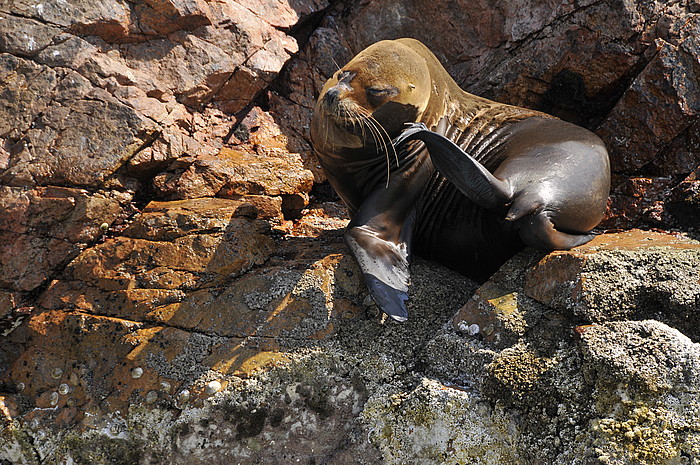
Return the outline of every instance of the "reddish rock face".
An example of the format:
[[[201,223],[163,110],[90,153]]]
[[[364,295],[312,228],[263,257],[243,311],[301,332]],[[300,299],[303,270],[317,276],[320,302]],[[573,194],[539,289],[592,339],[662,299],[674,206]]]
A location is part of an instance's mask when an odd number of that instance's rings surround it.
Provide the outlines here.
[[[131,199],[131,195],[115,192],[104,192],[95,196],[82,189],[54,187],[39,187],[29,190],[13,187],[0,187],[0,207],[4,213],[0,219],[0,287],[17,291],[31,291],[43,284],[55,274],[56,270],[65,265],[89,243],[94,241],[104,233],[102,224],[110,224],[122,215],[122,211]]]
[[[625,92],[599,130],[600,135],[608,142],[611,155],[611,169],[616,172],[635,172],[652,160],[675,138],[684,132],[695,120],[700,113],[700,96],[696,88],[700,76],[697,70],[697,57],[700,53],[700,44],[697,32],[693,36],[682,39],[678,45],[671,44],[659,39],[655,44],[657,51],[644,69]],[[695,28],[700,32],[700,21]],[[682,34],[689,34],[684,27]],[[639,111],[643,108],[649,111]]]
[[[8,419],[104,431],[107,415],[141,405],[157,405],[172,413],[211,395],[209,381],[245,380],[284,364],[319,341],[332,341],[372,310],[359,272],[340,240],[348,213],[332,194],[308,143],[308,126],[318,93],[327,78],[359,51],[378,39],[411,36],[426,42],[465,90],[497,100],[545,111],[595,130],[610,148],[615,180],[603,229],[626,229],[641,225],[696,232],[700,223],[700,125],[699,24],[697,2],[559,2],[550,0],[503,2],[384,2],[163,0],[100,2],[77,0],[69,2],[4,2],[0,7],[0,327],[3,337],[0,347],[0,410]],[[637,232],[601,235],[585,248],[543,256],[526,251],[479,289],[455,320],[456,329],[468,333],[476,326],[486,342],[505,348],[536,326],[539,340],[548,340],[547,324],[554,308],[582,323],[624,318],[657,318],[697,335],[696,245],[661,234]],[[306,411],[288,422],[330,415],[315,389],[304,388],[297,394]],[[228,413],[244,439],[259,427],[257,414],[239,409]],[[383,356],[394,348],[370,332],[356,337]],[[354,443],[344,426],[332,423],[328,434],[337,442]],[[337,463],[355,459],[349,446],[336,454]],[[448,293],[438,297],[456,308],[464,304]],[[493,369],[507,374],[510,358]],[[266,427],[284,422],[277,412]],[[369,463],[379,453],[368,445]],[[536,375],[546,367],[535,357]],[[340,402],[349,413],[358,407]]]
[[[193,402],[198,396],[206,396],[205,389],[190,386],[190,380],[209,369],[242,377],[286,361],[289,348],[333,335],[339,322],[350,321],[365,313],[361,304],[365,294],[357,267],[350,257],[329,253],[318,245],[304,248],[276,245],[263,218],[265,212],[246,199],[203,198],[183,201],[149,203],[122,233],[80,253],[47,288],[33,313],[8,341],[21,352],[5,375],[5,384],[21,385],[21,397],[40,409],[58,407],[62,413],[52,421],[89,427],[84,412],[96,409],[125,409],[133,401],[145,402],[148,395],[165,402],[180,403],[177,396],[181,386],[191,389]],[[0,295],[1,301],[14,306],[16,297],[8,292]],[[192,357],[187,368],[179,364],[188,357]],[[253,270],[266,262],[266,268]]]

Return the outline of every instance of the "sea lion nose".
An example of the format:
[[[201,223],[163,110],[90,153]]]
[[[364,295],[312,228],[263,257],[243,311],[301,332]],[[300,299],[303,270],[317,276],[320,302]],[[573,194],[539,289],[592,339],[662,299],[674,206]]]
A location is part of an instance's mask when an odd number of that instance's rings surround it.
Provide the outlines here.
[[[326,95],[325,93],[324,100],[329,104],[333,104],[337,103],[340,97],[341,90],[336,86],[334,86],[327,90]]]
[[[352,87],[343,82],[338,82],[337,84],[328,89],[323,97],[326,103],[330,105],[335,104],[341,99],[341,94],[352,91]]]

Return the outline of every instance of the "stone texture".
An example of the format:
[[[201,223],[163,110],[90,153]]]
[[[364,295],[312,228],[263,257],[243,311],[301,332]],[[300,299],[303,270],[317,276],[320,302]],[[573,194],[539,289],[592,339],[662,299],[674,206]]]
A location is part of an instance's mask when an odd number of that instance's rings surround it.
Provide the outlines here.
[[[628,1],[594,2],[517,1],[505,5],[486,2],[330,2],[326,0],[252,1],[150,0],[130,2],[0,2],[0,175],[0,371],[0,463],[358,463],[593,464],[696,464],[700,455],[698,331],[698,243],[651,230],[604,234],[575,251],[548,254],[524,250],[481,286],[435,264],[414,260],[409,321],[401,325],[385,319],[367,296],[359,271],[341,241],[348,215],[330,189],[308,142],[309,119],[322,83],[358,51],[378,39],[413,35],[430,46],[461,85],[486,97],[542,110],[597,130],[613,152],[614,186],[604,228],[677,228],[697,239],[699,156],[697,2]]]
[[[105,233],[104,229],[121,217],[123,208],[130,200],[130,195],[113,192],[91,193],[81,189],[53,187],[28,190],[12,187],[0,187],[0,204],[4,213],[0,220],[0,276],[0,287],[18,291],[31,291],[45,282],[89,244]]]
[[[633,230],[625,232],[600,235],[589,243],[569,251],[557,251],[545,256],[526,251],[510,261],[474,294],[470,300],[454,317],[453,324],[462,333],[480,334],[486,340],[499,346],[512,343],[549,318],[560,319],[547,314],[553,310],[583,323],[598,323],[628,319],[654,318],[672,325],[696,341],[700,331],[692,315],[700,308],[700,289],[698,285],[700,244],[695,241],[666,234]]]
[[[631,177],[623,180],[613,191],[610,196],[608,208],[600,227],[610,229],[628,229],[643,223],[661,225],[670,223],[672,219],[666,210],[666,203],[671,191],[677,182],[672,176],[664,177]]]
[[[289,157],[285,159],[277,156],[261,156],[234,149],[223,149],[216,157],[203,156],[196,159],[182,171],[179,170],[172,174],[161,174],[154,179],[155,186],[162,191],[163,197],[180,198],[193,198],[211,196],[231,197],[248,194],[273,196],[293,195],[299,192],[307,193],[312,189],[313,175],[304,169],[299,158]]]
[[[671,199],[666,209],[670,212],[676,222],[690,229],[695,228],[700,218],[700,170],[695,170],[682,182],[673,189],[671,193]]]
[[[382,463],[392,464],[413,463],[482,463],[487,464],[510,463],[521,463],[520,436],[512,417],[501,409],[492,410],[476,397],[464,391],[443,385],[437,381],[424,378],[416,388],[403,395],[392,395],[382,391],[369,399],[362,413],[365,420],[371,427],[370,440],[377,445],[382,453]]]
[[[694,322],[692,316],[700,306],[700,282],[694,279],[700,275],[700,243],[679,238],[666,234],[636,231],[599,236],[588,244],[568,252],[556,252],[546,257],[526,273],[523,291],[527,295],[553,308],[573,311],[575,316],[590,322],[599,322],[623,319],[640,319],[650,317],[670,322],[694,339],[700,332],[700,328]]]
[[[6,185],[19,185],[36,183],[98,187],[154,136],[155,129],[153,123],[119,102],[106,92],[93,88],[87,80],[73,72],[56,73],[47,67],[9,56],[3,63],[3,75],[0,79],[6,85],[2,96],[4,112],[14,115],[6,122],[7,126],[2,132],[10,143],[8,164],[0,176],[0,180]],[[39,93],[38,100],[29,96],[29,105],[24,105],[24,93]],[[31,81],[35,89],[25,84]],[[34,75],[43,77],[33,80]]]
[[[599,462],[656,464],[685,457],[692,460],[700,449],[700,428],[696,393],[700,379],[700,352],[696,343],[658,321],[614,321],[580,327],[571,307],[560,309],[535,302],[523,288],[556,254],[545,257],[529,249],[509,262],[471,299],[491,299],[479,311],[504,325],[489,335],[484,331],[468,333],[444,324],[476,286],[448,270],[419,260],[414,265],[409,305],[412,318],[405,324],[384,321],[362,303],[367,295],[353,260],[336,253],[340,236],[329,236],[322,241],[301,237],[284,240],[263,270],[248,272],[227,285],[205,282],[169,289],[142,288],[140,283],[116,283],[126,289],[115,291],[142,299],[140,307],[113,296],[98,303],[61,301],[72,292],[48,289],[40,311],[10,335],[13,347],[21,348],[2,382],[16,392],[3,401],[5,415],[22,420],[2,429],[3,459],[15,462],[85,460],[95,463],[174,463],[186,456],[194,463],[225,461],[232,453],[240,463],[286,459],[340,463],[442,463],[449,458],[483,464],[522,463],[578,464]],[[153,203],[125,231],[131,241],[137,236],[174,241],[189,236],[215,235],[225,226],[212,211],[236,212],[240,205],[234,200],[212,199]],[[698,244],[666,236],[653,247],[643,247],[640,233],[601,236],[586,254],[606,256],[607,250],[639,249],[639,255],[664,247],[694,250]],[[177,290],[182,300],[169,302],[161,293]],[[499,287],[510,293],[503,298],[493,297]],[[121,313],[103,317],[104,307]],[[84,359],[85,352],[104,355]],[[80,268],[80,256],[69,269]]]
[[[608,314],[606,323],[575,326],[583,319],[572,311],[578,303],[572,299],[549,306],[528,297],[527,285],[532,285],[532,275],[556,255],[543,256],[526,250],[508,263],[482,287],[452,320],[460,336],[448,333],[438,335],[428,345],[425,359],[433,368],[427,372],[443,377],[446,387],[458,386],[469,393],[477,392],[489,399],[497,399],[496,408],[515,408],[519,413],[518,443],[527,445],[510,463],[618,463],[622,464],[695,463],[699,456],[696,385],[698,373],[698,345],[676,329],[654,320],[631,321]],[[630,244],[634,237],[610,236],[597,252],[589,251],[589,258],[598,253],[603,258],[613,250],[628,251],[634,247],[641,256],[646,247]],[[673,303],[659,302],[656,309],[659,319],[673,313]],[[698,244],[668,239],[665,246],[694,250]],[[551,269],[548,276],[539,273],[543,283],[564,281],[565,277]],[[685,333],[697,339],[698,330],[690,324],[685,326]],[[590,289],[598,285],[609,293],[611,288],[598,282],[583,284]],[[698,275],[696,271],[685,283],[692,286]],[[565,300],[569,293],[554,294]],[[476,463],[498,463],[484,459]],[[491,412],[485,405],[482,412]]]
[[[700,88],[696,85],[700,78],[697,71],[697,58],[700,54],[700,45],[697,41],[697,32],[677,45],[673,45],[658,38],[656,45],[658,51],[645,68],[626,91],[599,130],[601,135],[607,140],[611,155],[611,168],[617,172],[634,172],[650,161],[667,145],[693,122],[700,113]],[[645,108],[650,111],[640,112],[639,108]],[[700,21],[695,29],[700,30]]]
[[[689,463],[695,463],[700,456],[698,410],[697,397],[691,386],[698,382],[698,346],[675,330],[655,321],[621,322],[586,328],[581,331],[581,346],[584,362],[584,376],[590,380],[596,379],[594,396],[605,400],[606,415],[600,415],[592,424],[596,440],[598,458],[609,463],[670,463],[684,459]],[[621,380],[625,385],[623,393],[618,392]],[[649,403],[645,401],[650,395],[655,399]]]
[[[328,4],[322,1],[294,3],[276,2],[263,7],[232,2],[207,3],[197,0],[100,3],[82,2],[32,4],[18,0],[0,4],[0,88],[0,182],[3,186],[2,202],[11,214],[0,226],[3,242],[0,287],[13,294],[11,314],[35,304],[23,299],[55,276],[79,253],[106,232],[116,232],[124,227],[123,220],[139,208],[129,202],[137,191],[149,190],[154,176],[184,158],[211,160],[225,144],[235,118],[223,111],[238,112],[269,85],[297,49],[296,40],[284,32],[303,23]],[[243,167],[244,172],[233,175],[235,187],[221,194],[234,199],[246,199],[241,216],[266,218],[277,224],[282,220],[282,204],[290,217],[297,216],[307,202],[311,176],[300,168],[297,181],[290,181]],[[277,159],[291,158],[298,165],[299,155],[289,155],[283,141],[270,149],[278,158],[261,168],[280,171],[289,167]],[[277,198],[254,196],[262,190],[254,179],[244,179],[250,174],[277,182]]]

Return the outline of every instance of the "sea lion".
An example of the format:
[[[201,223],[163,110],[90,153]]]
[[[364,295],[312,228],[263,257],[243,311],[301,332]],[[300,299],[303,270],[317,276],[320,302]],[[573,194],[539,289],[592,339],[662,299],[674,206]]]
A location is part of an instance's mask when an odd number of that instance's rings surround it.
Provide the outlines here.
[[[363,273],[371,295],[386,314],[401,322],[407,318],[405,303],[408,296],[410,258],[413,252],[483,280],[526,245],[547,251],[572,248],[592,239],[591,231],[603,217],[610,186],[609,158],[603,143],[593,132],[539,112],[495,102],[462,91],[428,48],[415,39],[380,41],[365,49],[327,81],[317,101],[311,125],[311,137],[317,157],[333,188],[349,208],[351,219],[344,236]]]

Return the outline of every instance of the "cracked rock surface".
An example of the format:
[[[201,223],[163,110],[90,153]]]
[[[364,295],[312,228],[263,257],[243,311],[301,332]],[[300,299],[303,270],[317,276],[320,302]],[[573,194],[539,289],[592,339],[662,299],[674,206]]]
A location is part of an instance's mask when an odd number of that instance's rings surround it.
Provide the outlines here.
[[[700,232],[700,5],[694,1],[618,0],[564,2],[519,0],[504,5],[486,1],[182,0],[101,2],[2,0],[0,4],[0,424],[0,464],[243,464],[268,463],[379,464],[700,464]],[[409,36],[425,41],[464,89],[492,99],[545,111],[596,131],[610,148],[614,189],[599,237],[575,250],[545,255],[528,249],[515,256],[485,283],[477,283],[440,265],[415,258],[407,323],[388,322],[373,304],[341,234],[349,218],[316,162],[307,136],[311,113],[322,83],[353,55],[376,40]]]

